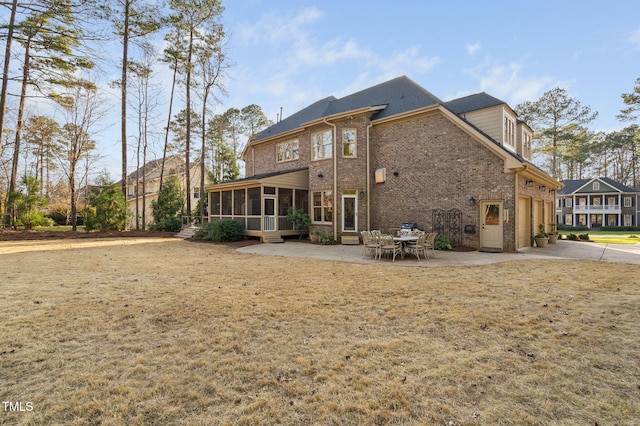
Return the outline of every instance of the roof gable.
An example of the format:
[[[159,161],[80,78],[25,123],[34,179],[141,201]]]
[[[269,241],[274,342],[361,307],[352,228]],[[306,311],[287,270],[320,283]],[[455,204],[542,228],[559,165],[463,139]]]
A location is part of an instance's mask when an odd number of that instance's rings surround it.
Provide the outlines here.
[[[634,189],[620,183],[609,178],[593,178],[589,179],[563,180],[564,188],[558,191],[558,195],[579,194],[604,193],[610,192],[631,193],[640,193],[640,190]],[[596,190],[593,189],[593,183],[597,181],[600,183],[600,189]]]

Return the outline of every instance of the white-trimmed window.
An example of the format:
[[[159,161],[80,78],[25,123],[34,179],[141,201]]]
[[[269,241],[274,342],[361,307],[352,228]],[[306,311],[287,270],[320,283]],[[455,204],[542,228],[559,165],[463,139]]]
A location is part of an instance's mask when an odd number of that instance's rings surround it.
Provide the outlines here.
[[[314,223],[331,223],[333,219],[333,198],[332,191],[312,191],[313,209],[313,216],[312,218]]]
[[[600,182],[596,181],[594,182],[593,183],[593,190],[596,191],[600,190]]]
[[[566,198],[565,201],[565,205],[567,208],[571,208],[573,206],[573,202],[572,198]]]
[[[356,129],[349,128],[351,129],[343,129],[342,134],[343,157],[351,158],[356,157]]]
[[[194,187],[193,190],[193,198],[199,198],[200,196],[200,188],[198,187]]]
[[[514,119],[508,115],[504,114],[504,142],[510,146],[515,148],[516,130],[516,123]]]
[[[632,207],[632,197],[624,197],[624,207]]]
[[[327,130],[321,132],[313,133],[311,138],[312,146],[312,160],[318,160],[323,159],[332,158],[332,154],[333,134],[331,130]]]
[[[630,214],[625,214],[623,217],[623,226],[633,226],[632,221],[632,215]]]
[[[573,218],[572,214],[566,214],[565,217],[565,224],[571,226],[573,223]]]
[[[276,144],[276,150],[277,162],[282,162],[291,161],[299,159],[299,140],[296,139]]]
[[[532,157],[532,135],[528,132],[524,132],[523,151],[523,157],[527,159],[531,159]]]

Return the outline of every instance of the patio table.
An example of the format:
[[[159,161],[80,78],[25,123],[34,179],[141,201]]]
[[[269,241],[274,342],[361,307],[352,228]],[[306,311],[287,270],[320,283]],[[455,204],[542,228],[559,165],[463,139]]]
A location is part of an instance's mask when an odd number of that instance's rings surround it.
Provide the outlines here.
[[[413,241],[413,242],[417,241],[419,237],[418,236],[410,235],[405,235],[401,236],[392,237],[395,242],[400,242],[401,246],[401,259],[404,259],[404,255],[406,244]]]

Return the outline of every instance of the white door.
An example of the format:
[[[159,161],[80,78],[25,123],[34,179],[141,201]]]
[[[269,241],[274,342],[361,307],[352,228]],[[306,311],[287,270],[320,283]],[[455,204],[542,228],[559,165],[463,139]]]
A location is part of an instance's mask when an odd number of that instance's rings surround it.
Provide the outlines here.
[[[263,204],[263,231],[276,231],[276,198],[264,198]]]
[[[481,220],[480,243],[481,249],[502,250],[503,248],[503,237],[502,218],[503,216],[502,201],[483,201],[481,204]]]

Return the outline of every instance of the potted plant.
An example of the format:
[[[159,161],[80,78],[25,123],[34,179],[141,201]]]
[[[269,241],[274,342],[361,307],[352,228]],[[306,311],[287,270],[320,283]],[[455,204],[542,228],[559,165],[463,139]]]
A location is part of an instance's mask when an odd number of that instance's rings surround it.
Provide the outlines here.
[[[539,224],[539,231],[534,237],[537,246],[540,247],[546,247],[548,243],[548,236],[545,232],[545,225],[546,224],[543,223]]]
[[[314,243],[318,243],[319,241],[319,231],[315,229],[312,229],[310,232],[309,236],[310,242]]]
[[[553,224],[550,224],[551,231],[548,236],[548,242],[552,244],[554,244],[557,242],[559,235],[557,231],[557,226],[555,223],[551,223]]]

